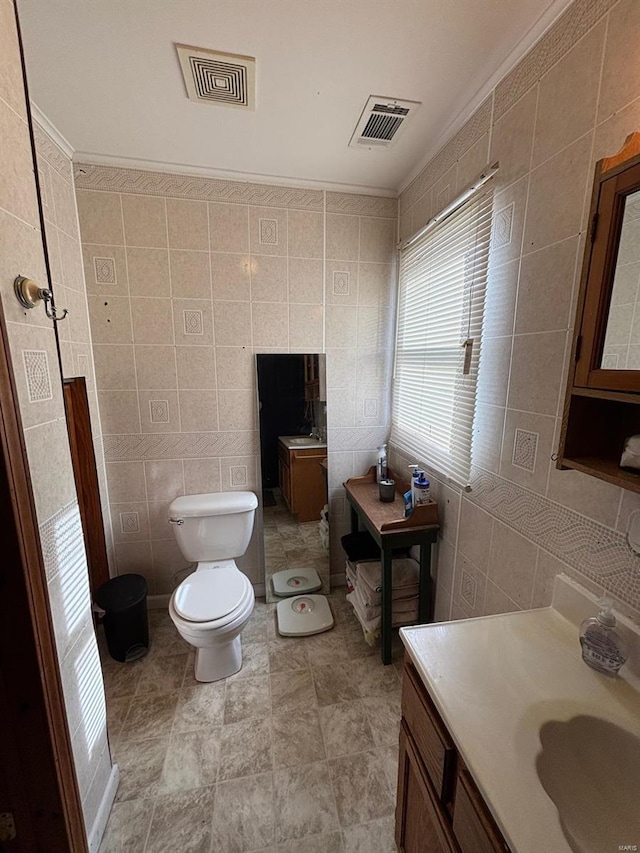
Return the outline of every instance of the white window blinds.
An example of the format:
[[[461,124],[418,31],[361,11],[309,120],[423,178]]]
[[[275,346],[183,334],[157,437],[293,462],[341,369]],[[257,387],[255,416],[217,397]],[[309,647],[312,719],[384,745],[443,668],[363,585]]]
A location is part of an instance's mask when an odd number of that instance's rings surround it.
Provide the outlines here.
[[[467,202],[400,251],[398,314],[390,441],[407,454],[464,486],[468,485],[471,462],[471,449],[477,378],[486,284],[492,211],[492,191],[483,185]]]

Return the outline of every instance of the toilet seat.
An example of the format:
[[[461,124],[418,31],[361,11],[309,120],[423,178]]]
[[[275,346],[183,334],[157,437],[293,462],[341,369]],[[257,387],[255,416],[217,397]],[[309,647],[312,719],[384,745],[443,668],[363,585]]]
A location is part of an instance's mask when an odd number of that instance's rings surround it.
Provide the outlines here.
[[[231,610],[221,617],[217,618],[210,617],[200,621],[194,621],[184,617],[176,610],[176,600],[180,591],[180,587],[174,591],[170,601],[169,608],[170,615],[177,627],[185,630],[194,636],[200,636],[223,633],[238,621],[249,615],[253,610],[255,597],[252,584],[248,579],[238,568],[234,569],[240,577],[242,588],[235,601]]]
[[[237,609],[246,594],[247,578],[233,565],[231,566],[221,566],[210,569],[200,569],[188,576],[175,591],[173,604],[176,612],[183,620],[195,623],[218,621],[223,619]]]

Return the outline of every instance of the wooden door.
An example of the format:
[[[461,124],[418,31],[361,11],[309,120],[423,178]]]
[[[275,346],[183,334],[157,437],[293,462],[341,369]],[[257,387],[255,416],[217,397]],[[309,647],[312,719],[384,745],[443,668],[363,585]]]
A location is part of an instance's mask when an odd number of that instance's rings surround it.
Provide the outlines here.
[[[63,379],[64,397],[73,470],[85,543],[91,591],[92,595],[98,587],[109,579],[109,571],[97,472],[85,377]]]

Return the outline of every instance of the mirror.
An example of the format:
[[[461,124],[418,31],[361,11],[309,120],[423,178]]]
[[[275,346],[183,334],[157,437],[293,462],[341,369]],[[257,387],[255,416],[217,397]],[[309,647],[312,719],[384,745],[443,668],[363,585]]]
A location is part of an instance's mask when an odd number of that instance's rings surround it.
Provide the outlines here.
[[[316,592],[329,593],[330,580],[327,482],[326,401],[326,364],[324,354],[258,354],[256,358],[263,509],[266,596],[269,603],[281,600],[273,593],[272,574],[288,569],[315,568],[323,587]]]
[[[612,290],[601,362],[602,369],[627,370],[640,370],[640,295],[638,286],[640,279],[640,189],[625,197],[618,251],[614,273]]]

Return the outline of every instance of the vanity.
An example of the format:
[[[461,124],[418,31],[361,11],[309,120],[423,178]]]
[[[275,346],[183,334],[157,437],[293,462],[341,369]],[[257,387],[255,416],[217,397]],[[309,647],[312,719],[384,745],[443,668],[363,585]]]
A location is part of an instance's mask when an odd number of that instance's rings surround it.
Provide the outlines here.
[[[300,523],[319,521],[321,511],[327,501],[326,469],[323,464],[327,456],[327,445],[312,436],[278,436],[278,458],[279,486],[289,511],[296,516]]]
[[[630,623],[618,620],[630,642],[630,657],[617,678],[601,675],[582,662],[577,629],[583,618],[598,611],[593,597],[566,576],[557,577],[553,605],[544,609],[400,629],[406,652],[403,681],[396,829],[397,848],[406,853],[573,853],[600,853],[611,850],[640,848],[640,671],[640,636]]]

